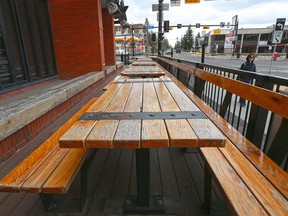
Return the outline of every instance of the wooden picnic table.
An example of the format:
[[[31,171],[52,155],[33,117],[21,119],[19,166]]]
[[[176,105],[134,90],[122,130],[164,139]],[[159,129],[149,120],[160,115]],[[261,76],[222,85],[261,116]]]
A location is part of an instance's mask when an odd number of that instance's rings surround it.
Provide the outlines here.
[[[149,148],[162,147],[223,147],[226,141],[225,137],[218,129],[200,110],[178,86],[158,67],[159,72],[163,74],[155,78],[147,76],[145,78],[141,72],[137,74],[138,68],[147,67],[151,67],[150,74],[155,73],[154,66],[131,66],[134,70],[134,76],[120,76],[109,84],[106,91],[80,118],[59,140],[60,147],[79,148],[136,148],[137,182],[137,197],[126,197],[124,204],[124,213],[136,213],[140,211],[148,213],[163,213],[164,209],[163,205],[163,201],[161,197],[150,197],[149,190],[150,175],[149,170]]]

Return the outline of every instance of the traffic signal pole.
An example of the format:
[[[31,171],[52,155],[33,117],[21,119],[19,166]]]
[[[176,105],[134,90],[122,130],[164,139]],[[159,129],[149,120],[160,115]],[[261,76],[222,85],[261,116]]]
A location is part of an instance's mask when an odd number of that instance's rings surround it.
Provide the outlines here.
[[[163,14],[163,0],[158,0],[159,4],[159,12],[158,10],[159,15],[158,30],[158,56],[161,56],[162,52],[162,40],[161,40],[163,33],[162,35],[162,30]]]

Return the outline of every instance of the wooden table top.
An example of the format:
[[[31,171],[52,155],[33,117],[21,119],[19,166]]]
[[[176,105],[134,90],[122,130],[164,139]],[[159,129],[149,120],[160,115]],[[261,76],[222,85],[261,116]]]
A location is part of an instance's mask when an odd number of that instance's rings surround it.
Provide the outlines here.
[[[226,138],[218,129],[170,78],[162,75],[163,76],[155,78],[149,77],[144,78],[138,77],[131,77],[121,76],[108,85],[106,92],[88,109],[86,115],[84,114],[59,140],[60,147],[68,147],[109,148],[140,148],[163,147],[193,147],[197,146],[204,147],[224,147]],[[157,70],[161,69],[158,66]]]
[[[158,66],[154,65],[149,65],[149,63],[144,62],[143,64],[135,65],[133,65],[134,63],[127,68],[123,70],[120,74],[123,76],[138,77],[159,77],[165,75],[164,71],[161,70]]]

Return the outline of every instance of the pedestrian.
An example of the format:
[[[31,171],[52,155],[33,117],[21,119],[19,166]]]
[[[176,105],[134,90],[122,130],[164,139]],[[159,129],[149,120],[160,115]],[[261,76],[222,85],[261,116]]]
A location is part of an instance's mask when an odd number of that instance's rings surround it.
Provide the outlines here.
[[[256,66],[254,62],[255,56],[253,53],[250,53],[246,58],[246,62],[245,62],[241,65],[240,69],[243,70],[254,72],[256,72]],[[246,83],[250,84],[252,83],[252,79],[246,77],[242,75],[241,74],[239,80]],[[245,106],[246,104],[246,100],[244,98],[240,98],[239,102],[240,102],[242,106]]]

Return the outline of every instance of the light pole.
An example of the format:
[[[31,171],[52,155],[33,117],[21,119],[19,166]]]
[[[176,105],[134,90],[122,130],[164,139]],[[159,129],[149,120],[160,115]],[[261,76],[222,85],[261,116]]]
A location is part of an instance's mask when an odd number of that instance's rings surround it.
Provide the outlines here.
[[[161,56],[162,46],[162,34],[163,36],[162,30],[163,14],[163,0],[158,0],[159,4],[158,7],[159,5],[159,15],[158,30],[158,56]]]

